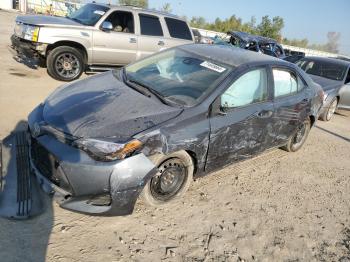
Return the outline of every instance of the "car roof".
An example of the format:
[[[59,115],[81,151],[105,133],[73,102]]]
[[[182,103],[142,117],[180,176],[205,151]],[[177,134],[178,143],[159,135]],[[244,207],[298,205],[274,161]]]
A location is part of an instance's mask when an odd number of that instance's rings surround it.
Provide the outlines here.
[[[330,62],[335,63],[340,65],[349,66],[350,66],[350,61],[343,60],[335,58],[324,57],[308,56],[309,57],[305,57],[301,60],[315,61],[322,62]]]
[[[93,3],[93,4],[107,7],[111,9],[112,10],[122,10],[129,11],[133,10],[140,11],[147,14],[154,15],[160,15],[185,21],[185,19],[184,19],[173,14],[172,14],[165,12],[152,9],[147,9],[135,6],[129,5],[112,5],[100,3]]]
[[[253,64],[262,63],[273,64],[286,65],[293,68],[293,64],[274,57],[251,51],[236,47],[223,45],[197,44],[189,44],[177,47],[185,51],[189,51],[190,52],[209,59],[224,63],[231,66],[236,67],[245,64]]]

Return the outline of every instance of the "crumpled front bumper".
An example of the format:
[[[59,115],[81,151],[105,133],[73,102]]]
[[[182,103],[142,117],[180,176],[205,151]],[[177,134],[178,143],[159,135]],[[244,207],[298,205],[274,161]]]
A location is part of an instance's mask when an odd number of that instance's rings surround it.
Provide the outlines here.
[[[111,162],[98,162],[92,159],[84,152],[61,142],[49,135],[44,135],[32,139],[35,143],[39,143],[44,150],[55,158],[55,164],[52,165],[51,176],[42,172],[43,168],[38,167],[37,161],[34,155],[33,145],[30,146],[30,163],[39,183],[45,192],[54,194],[55,199],[62,208],[84,213],[95,215],[126,215],[132,213],[137,199],[147,181],[156,173],[156,166],[143,154],[138,154],[123,160]]]
[[[42,43],[37,43],[22,39],[15,35],[11,35],[11,48],[18,54],[22,56],[24,56],[31,59],[36,59],[40,57],[38,56],[45,56],[47,45],[48,44]]]

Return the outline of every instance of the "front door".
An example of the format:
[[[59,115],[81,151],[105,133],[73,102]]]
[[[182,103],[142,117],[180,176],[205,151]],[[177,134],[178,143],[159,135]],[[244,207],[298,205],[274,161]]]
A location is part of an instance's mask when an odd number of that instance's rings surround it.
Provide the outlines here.
[[[210,126],[211,130],[209,147],[206,167],[206,171],[212,171],[239,160],[251,157],[268,147],[270,142],[267,135],[273,112],[273,104],[270,100],[268,74],[265,67],[256,68],[244,73],[228,87],[224,93],[219,97],[220,101],[221,112],[217,113],[210,118]]]
[[[113,29],[106,31],[100,30],[102,29],[93,32],[93,64],[118,65],[125,65],[130,63],[136,60],[137,51],[138,47],[138,38],[135,32],[135,28],[134,17],[133,13],[125,11],[115,11],[108,16],[105,21],[112,23]]]

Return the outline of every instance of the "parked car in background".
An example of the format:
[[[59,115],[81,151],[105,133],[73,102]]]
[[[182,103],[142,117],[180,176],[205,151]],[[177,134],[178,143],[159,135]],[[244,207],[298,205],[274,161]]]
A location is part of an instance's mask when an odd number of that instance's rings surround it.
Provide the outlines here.
[[[303,52],[293,51],[288,49],[284,49],[286,57],[285,56],[284,60],[289,62],[294,63],[298,62],[300,60],[305,57],[305,53]]]
[[[230,37],[230,43],[235,46],[252,51],[261,53],[282,59],[286,57],[283,47],[275,40],[270,38],[249,34],[244,32],[236,31],[230,31],[227,33]]]
[[[319,57],[306,57],[297,62],[297,65],[302,69],[317,83],[321,85],[325,93],[324,105],[320,116],[323,121],[330,121],[337,108],[346,109],[350,109],[350,61],[347,61],[333,58]]]
[[[11,38],[13,47],[17,52],[26,56],[38,59],[47,66],[48,73],[54,78],[63,81],[71,81],[78,78],[87,69],[96,70],[110,66],[123,66],[160,50],[179,45],[194,42],[193,34],[185,20],[173,15],[152,10],[146,10],[134,7],[122,6],[114,6],[91,3],[85,5],[67,17],[58,17],[38,15],[17,16],[14,33]]]
[[[270,148],[280,147],[293,152],[301,148],[318,116],[322,101],[322,89],[316,84],[297,66],[279,59],[223,45],[192,44],[180,46],[160,52],[115,71],[110,71],[62,86],[52,94],[28,116],[31,165],[43,187],[49,192],[54,192],[61,207],[85,213],[104,215],[124,215],[132,212],[139,194],[149,205],[162,205],[180,197],[185,193],[194,177],[199,177],[230,164],[256,155]]]

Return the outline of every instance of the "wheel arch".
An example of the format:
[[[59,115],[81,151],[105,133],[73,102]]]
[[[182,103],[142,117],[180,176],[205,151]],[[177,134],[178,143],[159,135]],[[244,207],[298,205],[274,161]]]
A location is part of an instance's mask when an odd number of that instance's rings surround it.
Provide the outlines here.
[[[67,46],[81,50],[82,53],[84,58],[84,63],[87,64],[88,60],[88,53],[86,47],[80,43],[74,41],[70,41],[64,40],[65,41],[60,41],[56,42],[53,44],[48,45],[47,49],[46,50],[46,58],[50,52],[57,47],[63,46]]]

